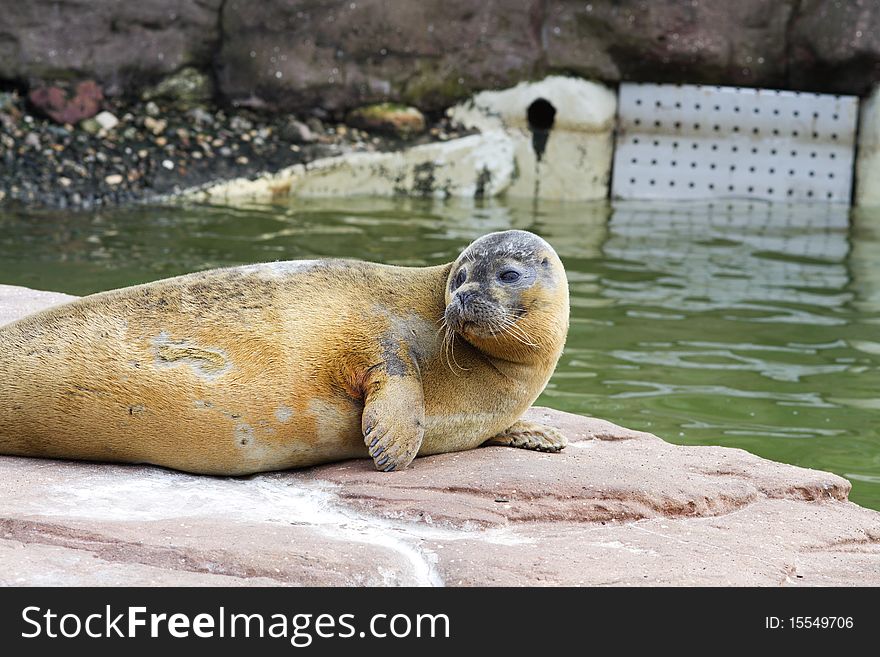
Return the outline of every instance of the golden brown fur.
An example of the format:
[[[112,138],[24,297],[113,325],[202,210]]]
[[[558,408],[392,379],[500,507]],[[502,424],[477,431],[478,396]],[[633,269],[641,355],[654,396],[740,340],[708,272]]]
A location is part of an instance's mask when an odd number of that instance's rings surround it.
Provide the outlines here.
[[[303,466],[368,455],[368,445],[379,468],[405,467],[413,456],[470,449],[496,436],[496,443],[515,444],[505,433],[542,391],[561,353],[568,325],[568,292],[563,267],[548,244],[538,241],[548,278],[516,293],[520,316],[506,330],[478,335],[479,323],[460,326],[458,333],[442,324],[452,301],[449,277],[466,257],[492,258],[466,251],[456,263],[428,268],[406,268],[351,261],[311,261],[269,264],[208,271],[85,297],[0,328],[0,453],[21,455],[150,463],[192,472],[235,475]],[[531,240],[530,234],[513,231],[499,235]],[[504,304],[505,290],[492,292]]]

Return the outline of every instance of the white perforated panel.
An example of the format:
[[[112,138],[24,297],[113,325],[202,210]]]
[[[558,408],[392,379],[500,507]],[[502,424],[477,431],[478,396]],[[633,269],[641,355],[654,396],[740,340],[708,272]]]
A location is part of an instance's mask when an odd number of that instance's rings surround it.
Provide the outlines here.
[[[620,86],[617,142],[615,150],[612,195],[624,199],[676,199],[747,198],[789,201],[820,201],[850,203],[855,132],[858,106],[857,97],[742,88],[624,83]]]

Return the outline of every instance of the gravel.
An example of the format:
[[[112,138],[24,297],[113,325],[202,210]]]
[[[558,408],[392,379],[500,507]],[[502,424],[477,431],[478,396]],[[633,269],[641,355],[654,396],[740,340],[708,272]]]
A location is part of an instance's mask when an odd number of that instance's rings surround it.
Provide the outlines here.
[[[0,93],[0,203],[87,210],[98,207],[147,201],[210,182],[257,175],[314,159],[351,152],[389,150],[412,144],[458,136],[441,118],[417,139],[406,139],[380,134],[373,134],[337,123],[283,114],[262,114],[246,109],[199,107],[187,110],[156,101],[128,103],[105,100],[100,113],[75,125],[61,125],[37,115],[17,92]]]

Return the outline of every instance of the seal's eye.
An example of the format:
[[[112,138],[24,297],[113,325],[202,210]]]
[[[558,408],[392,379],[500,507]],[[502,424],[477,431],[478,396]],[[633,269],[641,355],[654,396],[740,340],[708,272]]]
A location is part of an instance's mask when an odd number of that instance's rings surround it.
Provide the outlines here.
[[[512,269],[501,271],[498,277],[502,282],[507,283],[511,283],[515,282],[521,278],[521,274],[517,271]]]
[[[455,278],[453,282],[453,290],[459,287],[465,282],[466,276],[466,271],[463,267],[458,273]]]

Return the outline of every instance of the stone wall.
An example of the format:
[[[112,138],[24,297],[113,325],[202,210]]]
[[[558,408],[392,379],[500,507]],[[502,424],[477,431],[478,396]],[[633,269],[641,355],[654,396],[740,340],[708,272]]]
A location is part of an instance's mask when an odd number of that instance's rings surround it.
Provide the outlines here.
[[[622,80],[673,81],[774,87],[864,95],[880,77],[880,5],[867,0],[833,3],[816,0],[708,0],[608,0],[578,1],[454,0],[414,2],[410,0],[265,0],[258,3],[241,0],[143,0],[133,3],[110,0],[32,0],[6,4],[0,15],[0,82],[21,87],[67,79],[96,79],[109,95],[137,94],[143,87],[187,65],[211,72],[217,83],[218,100],[285,110],[322,108],[336,114],[364,103],[387,99],[406,102],[428,110],[444,108],[480,89],[506,87],[553,73],[568,73],[612,83]]]

